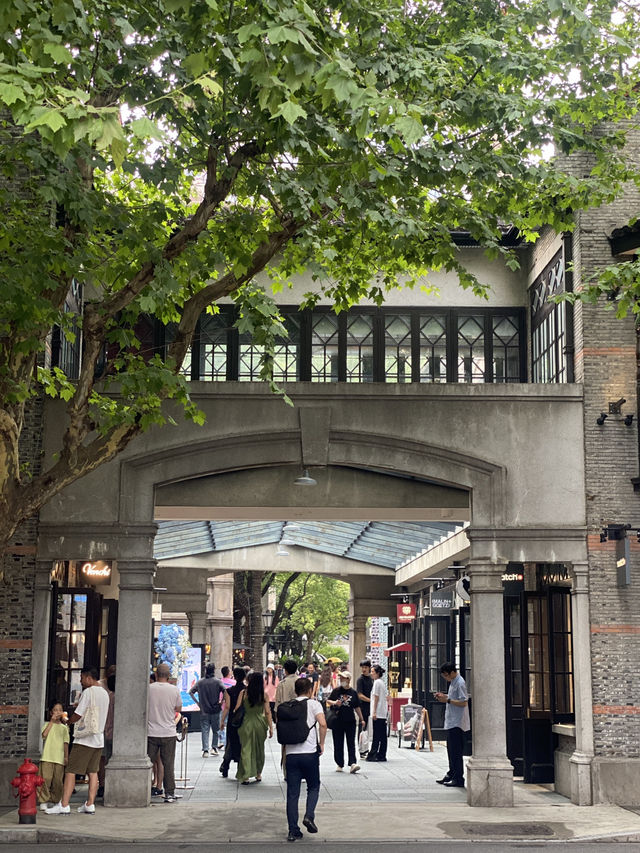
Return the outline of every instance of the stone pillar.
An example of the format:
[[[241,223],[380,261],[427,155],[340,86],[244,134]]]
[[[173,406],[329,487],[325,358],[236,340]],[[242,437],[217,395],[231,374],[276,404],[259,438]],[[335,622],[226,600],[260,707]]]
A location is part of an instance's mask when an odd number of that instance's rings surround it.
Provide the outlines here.
[[[584,563],[573,563],[571,598],[571,610],[573,641],[573,664],[575,707],[576,748],[570,759],[571,801],[578,805],[593,805],[592,780],[592,765],[594,753],[593,711],[591,665],[591,636],[590,629],[588,565]]]
[[[142,807],[150,805],[151,765],[147,755],[147,699],[149,680],[151,649],[151,613],[155,560],[122,560],[117,563],[120,572],[117,644],[117,674],[114,719],[113,755],[107,767],[105,783],[105,806],[118,807]]]
[[[366,657],[366,628],[367,616],[349,616],[348,622],[349,626],[349,668],[352,674],[352,686],[355,686],[355,682],[360,673],[359,668],[359,662]]]
[[[33,626],[29,694],[29,707],[27,745],[27,753],[36,763],[41,753],[42,745],[41,729],[45,718],[45,712],[49,643],[49,633],[52,595],[51,578],[52,561],[37,561],[36,566],[34,597]]]
[[[193,644],[205,644],[207,641],[206,637],[207,631],[207,612],[187,612],[187,616],[189,623],[189,628],[190,642]]]
[[[506,718],[505,695],[503,594],[501,577],[505,569],[504,565],[477,558],[469,563],[471,586],[472,697],[472,731],[473,753],[467,767],[467,798],[469,805],[485,807],[513,807],[513,768],[506,755]]]

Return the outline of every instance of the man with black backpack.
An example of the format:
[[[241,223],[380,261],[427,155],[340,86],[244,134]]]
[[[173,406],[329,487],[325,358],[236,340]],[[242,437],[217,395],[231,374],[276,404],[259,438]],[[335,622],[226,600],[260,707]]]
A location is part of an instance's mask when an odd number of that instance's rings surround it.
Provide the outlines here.
[[[305,812],[303,822],[309,833],[317,833],[318,829],[314,821],[320,789],[319,759],[323,752],[327,728],[322,706],[318,701],[312,698],[314,684],[309,678],[298,678],[295,683],[296,699],[281,703],[278,710],[277,727],[278,742],[284,745],[287,793],[288,842],[304,837],[298,825],[298,807],[302,778],[307,781],[307,795]]]

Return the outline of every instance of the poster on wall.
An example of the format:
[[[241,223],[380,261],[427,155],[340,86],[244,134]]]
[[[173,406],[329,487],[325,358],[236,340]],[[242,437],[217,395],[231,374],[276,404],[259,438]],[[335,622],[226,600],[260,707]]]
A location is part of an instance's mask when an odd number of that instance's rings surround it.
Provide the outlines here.
[[[179,678],[178,685],[181,692],[182,704],[182,712],[191,712],[199,710],[198,706],[189,694],[189,690],[193,687],[202,676],[202,672],[204,649],[203,645],[194,645],[188,651],[188,656]]]

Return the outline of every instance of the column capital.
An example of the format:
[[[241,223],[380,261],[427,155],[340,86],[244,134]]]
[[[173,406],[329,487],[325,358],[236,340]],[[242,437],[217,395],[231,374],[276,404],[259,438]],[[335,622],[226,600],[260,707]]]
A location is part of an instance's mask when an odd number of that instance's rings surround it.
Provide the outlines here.
[[[502,576],[506,570],[507,562],[495,562],[488,559],[474,558],[468,562],[467,569],[470,579],[470,590],[472,594],[478,594],[502,592]]]
[[[587,562],[571,563],[570,573],[572,578],[572,585],[571,594],[573,595],[580,594],[589,595],[589,567]]]
[[[131,590],[152,591],[156,568],[156,561],[152,560],[123,560],[118,562],[117,566],[119,574],[119,587],[121,591],[126,590]]]

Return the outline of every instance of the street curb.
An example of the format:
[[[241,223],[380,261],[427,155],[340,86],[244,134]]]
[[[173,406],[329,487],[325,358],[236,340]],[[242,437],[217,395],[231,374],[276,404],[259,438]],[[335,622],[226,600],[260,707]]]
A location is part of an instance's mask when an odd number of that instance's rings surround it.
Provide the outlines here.
[[[0,829],[0,845],[27,843],[34,844],[43,843],[89,844],[104,843],[104,836],[72,833],[29,826],[22,828],[18,827]],[[499,846],[507,844],[535,842],[544,840],[550,843],[558,843],[560,839],[528,837],[500,838],[489,837],[457,839],[437,837],[415,836],[390,839],[370,839],[338,838],[334,836],[330,838],[312,838],[315,843],[334,844],[391,843],[449,843],[453,842],[474,843],[481,841]],[[581,836],[568,839],[561,839],[563,843],[577,844],[602,842],[621,843],[632,843],[640,841],[640,833],[633,834],[618,834]],[[267,839],[242,840],[235,837],[217,839],[217,844],[263,845],[284,841],[285,835]],[[111,840],[120,844],[151,844],[164,842],[173,843],[174,839],[126,837]],[[201,837],[195,836],[191,838],[181,837],[180,844],[199,844],[204,842]]]

